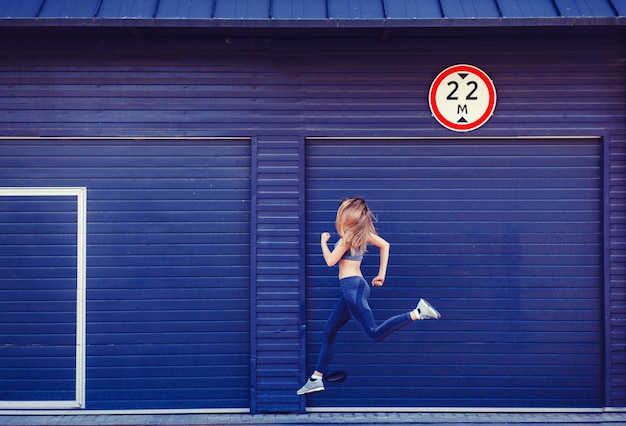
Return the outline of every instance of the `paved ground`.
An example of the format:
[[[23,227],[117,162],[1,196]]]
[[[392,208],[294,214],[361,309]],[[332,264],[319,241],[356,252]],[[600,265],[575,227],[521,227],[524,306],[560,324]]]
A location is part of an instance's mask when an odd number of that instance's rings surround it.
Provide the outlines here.
[[[410,413],[323,413],[271,415],[223,414],[157,414],[151,415],[115,414],[104,414],[14,415],[4,415],[0,410],[0,425],[178,425],[266,425],[270,424],[291,425],[324,424],[353,424],[366,425],[370,424],[399,425],[417,424],[424,425],[535,425],[572,425],[576,426],[591,425],[626,425],[626,412],[588,412],[538,413]]]

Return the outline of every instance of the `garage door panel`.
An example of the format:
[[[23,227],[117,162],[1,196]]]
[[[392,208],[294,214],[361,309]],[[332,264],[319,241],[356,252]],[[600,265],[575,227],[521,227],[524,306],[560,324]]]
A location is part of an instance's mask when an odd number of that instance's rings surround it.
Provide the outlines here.
[[[561,205],[559,210],[532,210],[516,211],[502,210],[507,213],[508,220],[512,223],[520,223],[528,220],[529,216],[541,212],[543,219],[550,223],[578,223],[581,221],[593,221],[597,219],[598,215],[598,211],[581,211],[563,210]],[[424,210],[420,217],[420,222],[431,224],[441,221],[448,223],[458,217],[458,213]],[[379,218],[384,218],[386,222],[385,228],[390,232],[399,232],[405,224],[402,220],[405,215],[401,212],[385,212],[384,215],[378,214]],[[501,211],[495,208],[487,211],[481,211],[469,210],[463,211],[464,219],[469,222],[473,222],[491,220]],[[540,207],[545,207],[542,202]]]
[[[206,244],[207,239],[206,234],[190,232],[176,235],[169,235],[169,242],[172,244]],[[114,243],[125,244],[136,241],[137,236],[133,235],[121,234],[104,234],[98,235],[98,242],[103,245],[112,244]],[[237,245],[249,243],[249,235],[242,233],[228,235],[229,241],[233,244]],[[162,244],[162,237],[159,235],[146,234],[141,236],[141,242],[146,245],[158,244]]]
[[[589,245],[593,245],[598,249],[602,248],[600,243],[586,243],[580,244],[571,242],[564,247],[565,243],[543,244],[534,244],[529,240],[526,244],[522,245],[523,241],[512,242],[508,243],[506,241],[496,240],[494,236],[491,243],[484,241],[491,236],[486,236],[483,241],[460,242],[453,246],[442,241],[437,243],[423,244],[412,244],[408,237],[404,237],[400,234],[396,234],[398,239],[402,238],[406,241],[400,243],[394,242],[393,250],[395,255],[403,256],[421,254],[447,254],[466,253],[470,247],[472,253],[477,256],[484,255],[497,255],[518,254],[521,248],[529,255],[561,255],[565,249],[571,256],[584,255],[589,252]]]
[[[562,294],[567,293],[569,288],[581,290],[580,297],[584,298],[588,290],[597,295],[603,294],[602,290],[597,287],[597,277],[593,276],[586,277],[576,276],[572,277],[564,276],[549,277],[491,276],[463,276],[464,285],[460,286],[447,275],[438,276],[426,275],[414,269],[414,276],[400,277],[395,271],[395,267],[390,267],[388,271],[387,284],[393,284],[393,286],[385,286],[391,297],[396,297],[406,291],[414,291],[416,287],[427,289],[434,292],[449,292],[452,288],[460,294],[470,291],[481,291],[492,292],[496,290],[505,291],[509,294],[515,292],[516,297],[530,292],[534,297],[536,290],[553,288]],[[332,286],[332,277],[319,277],[311,276],[309,283],[312,288],[307,290],[311,295],[322,298],[335,299],[339,294],[339,289]]]
[[[380,399],[393,400],[398,404],[403,405],[409,404],[413,398],[418,398],[428,404],[439,400],[448,402],[449,406],[455,403],[449,396],[454,387],[465,396],[460,401],[465,405],[480,407],[500,407],[497,401],[487,402],[492,392],[487,388],[483,388],[473,385],[471,379],[467,379],[467,386],[461,387],[452,385],[448,388],[425,390],[423,382],[415,382],[412,387],[408,387],[394,391],[379,391],[369,388],[364,388],[354,394],[355,398],[359,398],[364,403],[363,407],[376,407]],[[529,396],[534,395],[538,397],[550,397],[566,405],[582,401],[566,399],[571,392],[571,388],[557,388],[546,390],[537,390],[536,386],[528,389],[518,389],[512,390],[506,387],[492,389],[509,400],[518,401],[518,406],[524,406]],[[378,392],[378,397],[372,397],[373,392]]]
[[[537,232],[536,233],[516,234],[496,234],[494,233],[463,235],[449,233],[441,234],[437,234],[428,232],[414,233],[417,244],[425,244],[426,240],[436,243],[464,243],[468,244],[473,243],[494,243],[537,244],[541,244],[545,246],[551,246],[557,244],[568,244],[573,243],[586,246],[590,245],[597,246],[602,244],[602,237],[596,232],[587,232],[579,228],[579,232],[573,233],[549,233],[550,238],[550,242],[546,242],[546,234]],[[408,238],[405,233],[399,234],[393,234],[402,240]]]
[[[540,277],[548,277],[552,276],[559,277],[598,276],[601,272],[601,266],[572,266],[563,270],[556,270],[550,266],[525,266],[515,265],[513,266],[500,264],[494,265],[487,265],[483,264],[475,265],[468,264],[460,266],[452,264],[448,265],[420,265],[419,276],[443,276],[452,277],[475,276],[482,276],[486,277],[493,276],[522,275],[529,277],[535,276]],[[415,272],[415,266],[401,267],[394,267],[395,274],[411,274]]]
[[[317,356],[322,329],[338,295],[335,271],[324,266],[319,247],[319,232],[333,231],[337,202],[345,196],[364,196],[380,220],[376,225],[382,236],[391,242],[391,255],[385,287],[372,290],[370,304],[378,321],[411,308],[420,296],[428,298],[442,311],[443,320],[409,325],[379,345],[371,344],[351,322],[339,334],[337,353],[330,370],[346,370],[349,379],[339,386],[328,385],[325,393],[308,398],[309,407],[507,406],[538,407],[599,406],[602,402],[603,333],[601,148],[599,138],[574,139],[428,141],[424,140],[307,140],[307,336],[308,366],[312,369]],[[373,249],[361,266],[368,279],[376,275],[378,256]]]
[[[422,178],[411,178],[403,177],[402,182],[407,190],[427,188],[431,191],[441,189],[448,190],[452,187],[461,190],[465,189],[476,190],[485,189],[489,190],[510,189],[534,189],[545,190],[545,178],[538,177],[526,172],[523,180],[518,177],[510,177],[498,176],[497,179],[492,176],[481,178],[473,175],[469,178],[455,178],[446,175],[444,179],[433,179],[432,175]],[[358,188],[363,182],[374,182],[378,179],[370,177],[357,178],[344,171],[347,176],[342,178],[337,178],[327,182],[313,182],[309,189],[313,192],[350,187]],[[583,188],[597,190],[597,180],[593,178],[595,174],[592,168],[591,178],[570,178],[558,176],[554,176],[550,179],[552,188]],[[395,167],[392,176],[387,179],[398,179],[399,173]],[[420,201],[407,199],[408,204]],[[318,170],[323,172],[323,167]]]
[[[580,194],[569,194],[565,197],[554,199],[547,196],[538,199],[518,198],[514,194],[510,194],[506,200],[492,200],[487,197],[475,199],[464,197],[456,198],[452,200],[444,198],[446,194],[438,192],[431,192],[428,197],[421,196],[415,199],[411,198],[419,195],[420,191],[413,191],[409,188],[383,190],[385,191],[359,190],[348,190],[344,188],[357,188],[369,186],[361,180],[357,185],[341,185],[338,189],[339,193],[357,193],[362,196],[369,195],[376,198],[381,197],[383,201],[391,199],[390,194],[406,197],[405,203],[398,207],[399,211],[409,212],[414,210],[425,211],[441,210],[445,211],[451,208],[462,211],[488,212],[493,210],[502,211],[520,212],[555,211],[586,211],[590,207],[588,201]],[[328,215],[328,211],[311,212],[313,223],[316,219],[316,215]],[[383,203],[377,213],[378,217],[383,219],[385,212]],[[596,192],[594,199],[600,200],[600,193]],[[377,183],[372,181],[372,185]]]
[[[181,139],[133,140],[117,139],[63,140],[38,138],[33,140],[4,141],[0,147],[0,186],[29,187],[87,187],[87,328],[86,409],[173,408],[250,408],[250,301],[250,139]],[[9,232],[4,219],[18,207],[0,210],[0,231],[12,236],[0,243],[0,266],[5,264],[22,279],[1,280],[29,300],[41,301],[39,321],[54,314],[62,300],[60,291],[51,289],[73,270],[69,266],[76,256],[63,248],[53,255],[37,249],[29,251],[23,237],[12,239],[20,231]],[[49,339],[67,328],[58,317],[45,324],[37,324],[29,335]],[[61,223],[72,222],[60,208],[51,215],[43,215],[34,208],[30,222]],[[33,381],[25,384],[31,397],[55,400],[54,391]],[[30,358],[54,356],[55,347],[43,345],[38,356],[35,347],[23,345],[23,355],[33,354]],[[11,260],[11,245],[21,243],[20,261]],[[45,241],[62,246],[54,232],[48,232]],[[64,252],[69,260],[68,269],[54,259]],[[1,399],[9,401],[22,396],[6,391]],[[51,285],[43,289],[37,282],[43,278]],[[13,328],[12,334],[22,335],[23,326]],[[69,346],[73,347],[76,338],[71,331]],[[30,271],[28,261],[38,266]],[[5,315],[0,320],[14,321]],[[32,246],[43,244],[39,238]],[[12,222],[24,223],[23,217]]]
[[[523,174],[533,179],[542,179],[554,177],[563,178],[597,178],[595,165],[581,165],[581,167],[563,167],[558,170],[527,166],[521,167],[486,167],[480,168],[476,165],[455,169],[443,167],[394,167],[390,169],[381,169],[384,165],[377,161],[367,162],[356,156],[362,166],[371,170],[376,170],[376,174],[379,178],[392,179],[406,175],[408,179],[417,179],[427,181],[434,178],[441,179],[486,179],[496,175],[502,178],[514,179]],[[355,176],[348,170],[342,169],[341,161],[335,164],[329,163],[324,166],[338,169],[335,178],[351,180]],[[362,177],[361,182],[375,182],[376,179],[370,174]],[[315,171],[315,167],[311,167],[310,171]]]
[[[482,327],[481,321],[507,321],[504,325],[489,324],[491,331],[498,331],[542,332],[546,330],[543,321],[559,321],[563,327],[568,327],[575,332],[583,332],[587,331],[596,332],[601,320],[595,313],[583,311],[574,308],[554,310],[544,309],[541,320],[537,320],[536,316],[521,309],[517,310],[498,308],[506,304],[509,300],[503,299],[484,304],[490,311],[482,314],[480,320],[467,319],[467,324],[460,325],[456,323],[448,326],[438,326],[442,331],[475,332]],[[403,308],[410,309],[410,305],[404,298],[390,303],[394,306],[386,309],[383,305],[375,303],[371,301],[370,305],[375,312],[375,317],[379,322],[398,313],[398,310]],[[310,313],[311,330],[321,331],[331,308],[318,310],[320,311]],[[394,337],[390,337],[391,341],[413,341],[418,335],[397,332]],[[457,320],[464,315],[469,315],[464,309],[455,310],[451,309],[448,316]],[[476,297],[463,297],[462,301],[480,304],[483,299],[477,295]],[[424,289],[424,292],[432,293],[432,298],[440,297],[445,291],[440,291]],[[582,314],[589,315],[587,322],[583,327],[578,323]],[[587,302],[586,298],[572,301],[572,305],[580,305]],[[549,300],[539,305],[550,306],[555,305],[555,300]],[[360,335],[361,331],[355,328],[355,332]],[[349,331],[342,331],[343,337]],[[596,335],[595,342],[600,340]],[[336,296],[330,300],[336,301]],[[415,291],[410,295],[414,297]],[[593,306],[597,310],[599,306]],[[386,346],[385,351],[390,350]],[[375,297],[383,297],[379,295]]]
[[[555,262],[559,262],[564,265],[570,265],[576,267],[597,267],[596,259],[592,256],[571,254],[573,255],[553,253],[548,253],[534,252],[530,253],[524,252],[525,259],[519,260],[520,253],[512,253],[474,254],[470,257],[463,257],[462,253],[436,254],[422,253],[418,256],[412,253],[403,252],[401,248],[394,246],[394,250],[393,254],[401,260],[410,260],[414,265],[419,267],[423,266],[448,265],[452,264],[473,266],[477,263],[488,266],[533,267],[552,266]]]

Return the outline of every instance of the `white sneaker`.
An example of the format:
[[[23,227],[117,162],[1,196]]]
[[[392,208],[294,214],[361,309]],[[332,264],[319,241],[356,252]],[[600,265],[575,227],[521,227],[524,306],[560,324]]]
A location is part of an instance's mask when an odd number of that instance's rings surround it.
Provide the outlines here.
[[[416,308],[418,315],[418,320],[431,319],[440,319],[441,317],[440,313],[425,300],[421,298]]]
[[[325,390],[323,382],[321,378],[316,379],[309,378],[305,385],[297,391],[297,395],[303,395],[311,393],[323,391]]]

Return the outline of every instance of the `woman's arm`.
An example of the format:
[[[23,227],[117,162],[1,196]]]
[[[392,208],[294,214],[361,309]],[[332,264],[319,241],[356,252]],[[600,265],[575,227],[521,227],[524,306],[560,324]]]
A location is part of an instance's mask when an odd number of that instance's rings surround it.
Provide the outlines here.
[[[389,256],[390,250],[390,244],[385,240],[381,237],[375,234],[371,233],[369,238],[368,243],[375,246],[379,248],[380,254],[380,262],[378,275],[373,279],[372,284],[374,286],[382,286],[385,280]]]
[[[329,232],[325,232],[321,234],[321,245],[323,256],[328,266],[334,266],[342,257],[347,250],[347,248],[341,238],[335,248],[331,252],[328,246],[328,242],[331,236]]]

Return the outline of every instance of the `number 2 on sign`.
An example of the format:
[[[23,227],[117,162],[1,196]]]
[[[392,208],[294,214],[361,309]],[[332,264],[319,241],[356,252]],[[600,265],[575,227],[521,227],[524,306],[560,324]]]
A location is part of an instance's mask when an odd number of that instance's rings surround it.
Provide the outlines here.
[[[478,100],[478,97],[474,96],[474,95],[478,88],[478,83],[474,81],[469,81],[465,84],[468,86],[472,86],[473,88],[467,95],[465,99],[468,100]],[[451,81],[446,84],[449,86],[454,86],[454,87],[446,99],[449,100],[458,100],[458,96],[455,96],[455,94],[459,88],[459,84],[455,81]]]

